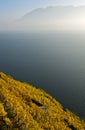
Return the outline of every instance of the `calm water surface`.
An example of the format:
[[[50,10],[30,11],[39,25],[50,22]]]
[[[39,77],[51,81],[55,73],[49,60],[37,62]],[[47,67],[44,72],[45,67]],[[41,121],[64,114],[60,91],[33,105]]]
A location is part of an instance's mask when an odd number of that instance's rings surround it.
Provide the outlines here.
[[[58,32],[56,33],[0,33],[0,71],[2,71],[12,76],[16,79],[26,82],[27,82],[35,86],[43,89],[57,99],[62,104],[64,108],[68,108],[78,115],[82,118],[85,119],[85,33],[64,33]]]

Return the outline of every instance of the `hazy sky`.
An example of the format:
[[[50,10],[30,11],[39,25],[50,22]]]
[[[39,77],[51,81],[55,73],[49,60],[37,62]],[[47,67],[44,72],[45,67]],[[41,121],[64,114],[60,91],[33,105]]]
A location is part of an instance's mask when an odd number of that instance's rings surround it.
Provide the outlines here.
[[[36,8],[44,7],[54,5],[54,6],[59,5],[73,5],[77,6],[78,5],[85,5],[85,0],[0,0],[0,17],[3,21],[3,19],[7,19],[12,18],[10,19],[15,19],[20,17],[26,13]]]
[[[0,0],[0,30],[2,30],[8,28],[8,29],[11,28],[7,25],[11,25],[15,20],[16,22],[16,20],[21,18],[21,16],[23,16],[27,13],[33,10],[33,9],[46,7],[49,6],[66,5],[64,6],[71,5],[76,6],[85,5],[85,0]]]

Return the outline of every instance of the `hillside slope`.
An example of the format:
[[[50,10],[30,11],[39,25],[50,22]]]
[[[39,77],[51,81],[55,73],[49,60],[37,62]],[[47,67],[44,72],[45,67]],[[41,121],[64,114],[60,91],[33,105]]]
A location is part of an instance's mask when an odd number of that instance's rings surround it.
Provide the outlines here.
[[[81,120],[74,114],[68,110],[64,111],[60,103],[53,98],[42,90],[36,88],[26,83],[22,83],[18,81],[15,80],[9,76],[5,75],[4,73],[0,72],[0,130],[85,130],[85,122],[82,120]]]

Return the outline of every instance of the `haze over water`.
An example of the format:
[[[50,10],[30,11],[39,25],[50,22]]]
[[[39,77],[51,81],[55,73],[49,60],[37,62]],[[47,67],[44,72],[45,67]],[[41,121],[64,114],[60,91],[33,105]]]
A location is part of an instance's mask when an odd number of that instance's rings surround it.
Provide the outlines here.
[[[48,33],[44,32],[42,33],[0,33],[0,71],[2,71],[12,76],[16,79],[26,82],[27,82],[39,88],[43,89],[57,99],[64,107],[64,108],[68,108],[80,116],[80,117],[85,119],[85,67],[85,32],[54,32]]]

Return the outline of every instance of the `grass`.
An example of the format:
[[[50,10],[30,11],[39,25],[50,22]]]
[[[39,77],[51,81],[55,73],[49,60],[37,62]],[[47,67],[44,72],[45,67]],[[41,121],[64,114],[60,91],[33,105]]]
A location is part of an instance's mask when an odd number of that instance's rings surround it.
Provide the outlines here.
[[[26,83],[22,83],[19,81],[17,81],[12,78],[1,72],[0,73],[0,130],[85,130],[85,121],[80,119],[80,118],[70,111],[68,109],[64,110],[60,103],[57,101],[51,96],[42,90],[36,88]]]

